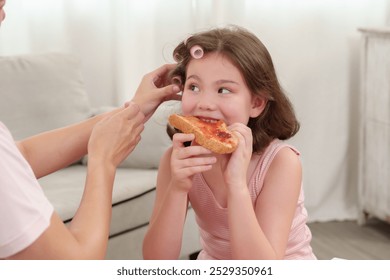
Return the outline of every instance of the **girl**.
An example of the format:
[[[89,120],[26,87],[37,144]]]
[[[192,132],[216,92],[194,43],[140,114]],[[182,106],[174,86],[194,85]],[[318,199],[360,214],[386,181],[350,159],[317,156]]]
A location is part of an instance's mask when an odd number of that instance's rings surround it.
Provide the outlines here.
[[[178,64],[172,74],[173,80],[182,81],[183,91],[181,107],[183,115],[193,115],[211,123],[222,118],[239,139],[238,148],[230,155],[217,155],[193,142],[195,136],[179,133],[173,134],[173,146],[162,156],[157,183],[157,194],[149,228],[144,240],[143,251],[145,259],[175,259],[179,257],[184,222],[189,201],[195,212],[200,232],[202,249],[197,259],[315,259],[310,243],[312,235],[306,224],[307,213],[303,203],[302,176],[298,150],[282,141],[295,135],[300,128],[290,102],[280,87],[270,55],[264,45],[253,34],[239,27],[229,27],[195,34],[177,46],[173,54]],[[186,145],[191,140],[193,145]]]

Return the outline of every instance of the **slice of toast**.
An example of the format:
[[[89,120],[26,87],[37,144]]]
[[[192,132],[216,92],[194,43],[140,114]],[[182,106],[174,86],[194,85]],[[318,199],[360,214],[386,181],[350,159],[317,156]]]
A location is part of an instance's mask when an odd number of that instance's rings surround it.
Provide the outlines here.
[[[238,139],[233,133],[228,130],[226,124],[221,120],[214,122],[207,122],[193,116],[185,116],[174,114],[169,117],[168,121],[171,125],[184,133],[190,134],[191,133],[195,135],[195,141],[200,145],[214,152],[219,154],[223,154],[232,153],[236,148],[238,143]]]

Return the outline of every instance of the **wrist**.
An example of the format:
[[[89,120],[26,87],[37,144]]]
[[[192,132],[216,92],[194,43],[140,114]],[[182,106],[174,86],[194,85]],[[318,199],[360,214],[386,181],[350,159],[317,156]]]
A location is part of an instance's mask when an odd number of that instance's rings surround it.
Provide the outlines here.
[[[229,189],[232,188],[247,188],[247,181],[246,177],[242,176],[237,176],[233,177],[229,176],[225,176],[224,179],[226,185]]]
[[[172,182],[171,182],[168,187],[169,191],[174,194],[181,195],[187,197],[188,195],[188,193],[191,187],[191,185],[189,186],[184,186],[183,184],[179,184]]]
[[[116,171],[116,167],[114,164],[107,160],[103,160],[92,157],[89,157],[88,161],[87,166],[88,171],[91,172],[108,173],[106,174],[115,173]]]
[[[241,195],[249,195],[249,192],[247,184],[243,182],[235,182],[237,183],[233,183],[227,184],[228,195],[232,195],[234,196]]]

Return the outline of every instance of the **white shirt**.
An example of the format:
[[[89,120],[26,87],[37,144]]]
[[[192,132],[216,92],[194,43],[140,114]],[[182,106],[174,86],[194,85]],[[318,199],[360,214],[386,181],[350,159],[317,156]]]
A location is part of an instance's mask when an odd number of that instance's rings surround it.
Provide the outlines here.
[[[4,124],[0,122],[0,258],[6,258],[26,248],[30,245],[48,228],[53,211],[53,207],[44,194],[30,166],[18,149],[9,131]]]

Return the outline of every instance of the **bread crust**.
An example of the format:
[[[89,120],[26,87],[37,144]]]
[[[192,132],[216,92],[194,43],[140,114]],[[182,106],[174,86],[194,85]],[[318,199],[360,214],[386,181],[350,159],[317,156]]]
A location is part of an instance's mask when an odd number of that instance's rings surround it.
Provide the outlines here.
[[[236,148],[238,144],[238,139],[234,133],[230,132],[227,128],[226,124],[221,120],[214,123],[207,122],[203,121],[198,118],[194,116],[184,116],[177,114],[172,114],[168,120],[170,125],[178,129],[184,133],[189,134],[195,134],[195,141],[200,145],[210,150],[215,153],[221,154],[225,154],[232,153]]]

